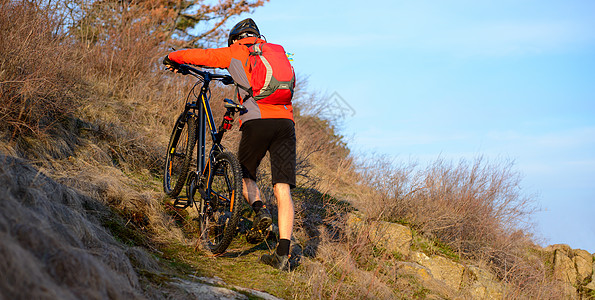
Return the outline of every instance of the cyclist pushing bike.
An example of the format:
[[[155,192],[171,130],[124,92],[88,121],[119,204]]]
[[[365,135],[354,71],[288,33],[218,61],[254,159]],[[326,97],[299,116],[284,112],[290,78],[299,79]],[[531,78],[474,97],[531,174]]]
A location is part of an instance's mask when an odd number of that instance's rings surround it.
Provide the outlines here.
[[[246,235],[247,241],[256,244],[262,242],[266,237],[265,232],[272,222],[271,214],[263,202],[256,181],[257,168],[268,150],[270,157],[273,188],[278,207],[279,244],[273,254],[260,257],[262,262],[281,270],[289,270],[289,251],[294,219],[294,206],[291,196],[290,189],[295,187],[296,179],[296,140],[293,116],[292,99],[295,82],[295,75],[282,47],[275,44],[269,44],[262,38],[255,22],[249,18],[236,24],[229,33],[228,47],[212,49],[191,49],[172,52],[164,58],[163,62],[171,71],[177,71],[181,63],[216,68],[224,68],[228,70],[236,85],[236,97],[247,111],[240,115],[240,130],[242,134],[238,152],[238,156],[242,171],[243,183],[242,193],[255,212],[252,229]]]

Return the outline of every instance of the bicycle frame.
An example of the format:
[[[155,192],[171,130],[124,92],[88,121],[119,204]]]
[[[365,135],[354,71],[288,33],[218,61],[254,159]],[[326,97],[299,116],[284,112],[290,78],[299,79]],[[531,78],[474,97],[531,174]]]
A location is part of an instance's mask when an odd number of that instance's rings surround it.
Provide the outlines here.
[[[205,167],[206,151],[206,130],[204,130],[207,125],[213,142],[212,152],[216,147],[218,152],[224,150],[220,144],[222,136],[219,133],[216,127],[210,105],[209,85],[212,80],[216,78],[223,78],[228,75],[213,74],[201,71],[186,65],[181,65],[189,70],[188,74],[198,78],[203,81],[203,83],[196,101],[188,102],[186,104],[184,113],[196,117],[198,130],[197,133],[197,170],[201,173],[203,173]],[[195,113],[191,111],[198,111]],[[199,74],[199,76],[193,73]]]
[[[167,153],[164,180],[164,192],[175,199],[173,206],[179,209],[184,209],[195,204],[198,214],[198,219],[202,242],[214,253],[222,253],[229,245],[233,239],[240,216],[240,209],[242,194],[242,175],[241,166],[236,156],[224,148],[221,144],[224,133],[231,128],[235,113],[243,114],[247,111],[245,107],[235,103],[229,99],[224,99],[226,111],[219,127],[217,127],[210,106],[210,84],[212,80],[218,80],[225,84],[233,83],[231,76],[215,74],[198,70],[187,65],[178,65],[175,69],[183,75],[192,75],[198,79],[188,94],[183,112],[178,118],[171,135]],[[175,170],[175,187],[171,188],[174,161],[178,163]],[[192,170],[190,168],[194,155],[194,149],[196,149],[196,169]],[[210,151],[207,147],[206,139],[209,134],[213,142]],[[177,197],[185,184],[186,196]],[[195,195],[198,190],[201,199],[195,199]]]
[[[196,129],[197,156],[196,181],[209,178],[210,164],[215,163],[215,157],[220,153],[224,152],[224,148],[220,143],[226,130],[221,124],[219,130],[216,126],[210,106],[210,89],[209,85],[212,80],[218,80],[222,81],[232,79],[229,75],[214,74],[207,72],[201,71],[187,65],[181,65],[179,70],[183,74],[189,74],[199,79],[190,93],[192,93],[197,84],[202,80],[202,85],[198,96],[196,96],[196,100],[191,102],[186,102],[184,113],[189,118],[196,118]],[[241,112],[245,110],[243,106],[239,105],[228,99],[223,99],[226,103],[225,106],[228,110],[225,116],[231,116],[236,112]],[[211,192],[210,182],[206,182],[206,185],[200,191],[203,198],[209,199]],[[207,127],[213,144],[207,157],[206,148],[206,143]],[[193,179],[191,175],[188,180]],[[215,196],[222,197],[220,194]],[[209,157],[209,161],[205,160]]]

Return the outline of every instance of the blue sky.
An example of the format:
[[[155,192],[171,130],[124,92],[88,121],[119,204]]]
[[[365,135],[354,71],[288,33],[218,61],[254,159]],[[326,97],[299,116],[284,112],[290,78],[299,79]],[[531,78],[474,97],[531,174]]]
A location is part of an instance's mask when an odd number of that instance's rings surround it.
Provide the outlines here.
[[[527,195],[537,194],[538,203],[543,211],[535,215],[536,234],[546,239],[545,244],[563,243],[595,253],[595,90],[595,1],[504,0],[496,1],[273,1],[253,12],[232,20],[230,24],[249,16],[254,18],[268,41],[282,43],[288,52],[294,53],[294,67],[300,76],[309,76],[309,89],[326,94],[338,93],[356,113],[346,118],[341,132],[348,137],[350,147],[357,152],[372,152],[388,155],[402,161],[432,162],[439,157],[454,161],[482,156],[490,160],[512,159],[516,162],[515,169],[523,175],[522,186]]]

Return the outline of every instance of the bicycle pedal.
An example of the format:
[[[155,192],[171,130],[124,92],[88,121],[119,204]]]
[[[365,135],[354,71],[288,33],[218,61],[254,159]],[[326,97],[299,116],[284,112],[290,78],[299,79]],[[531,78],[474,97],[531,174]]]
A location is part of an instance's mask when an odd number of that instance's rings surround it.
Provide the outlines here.
[[[186,197],[177,197],[174,202],[173,206],[178,209],[184,209],[192,205],[192,201],[190,201],[190,199]]]

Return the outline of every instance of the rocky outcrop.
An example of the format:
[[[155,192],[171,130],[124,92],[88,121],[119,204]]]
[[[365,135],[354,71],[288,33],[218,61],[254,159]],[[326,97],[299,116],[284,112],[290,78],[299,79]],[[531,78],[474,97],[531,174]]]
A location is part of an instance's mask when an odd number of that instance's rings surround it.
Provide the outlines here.
[[[415,282],[419,283],[425,289],[431,291],[431,294],[438,295],[442,298],[451,298],[456,292],[456,291],[446,286],[444,282],[434,277],[430,269],[417,263],[411,262],[398,262],[396,266],[398,280],[400,278],[412,279]]]
[[[461,286],[463,278],[463,274],[465,267],[461,264],[460,264],[441,256],[435,256],[429,257],[425,254],[420,252],[414,252],[411,258],[414,262],[428,268],[433,277],[446,285],[449,289],[457,291]]]
[[[116,240],[102,224],[106,219],[115,223],[116,215],[98,201],[80,193],[55,181],[22,160],[0,154],[0,277],[0,299],[255,299],[278,300],[274,296],[258,291],[228,284],[218,278],[196,277],[189,274],[186,279],[173,277],[155,258],[141,247],[130,247]],[[158,282],[158,288],[153,287],[145,278],[152,278]]]
[[[592,294],[595,294],[595,263],[593,266],[593,274],[591,278],[591,281],[587,284],[584,287],[585,292]]]
[[[405,226],[393,223],[366,219],[363,215],[356,213],[349,213],[347,217],[347,226],[346,231],[351,235],[364,235],[373,246],[393,254],[400,260],[396,265],[396,271],[397,277],[411,278],[415,282],[419,283],[433,295],[446,298],[502,299],[506,297],[506,287],[488,268],[457,262],[440,255],[430,255],[411,250],[412,235],[411,230]],[[567,299],[595,299],[595,269],[594,256],[587,251],[579,249],[572,249],[569,245],[558,244],[539,249],[544,265],[551,266],[550,273],[552,277],[560,285]]]
[[[585,250],[577,249],[573,249],[569,246],[564,244],[557,244],[546,247],[542,250],[549,254],[551,261],[553,278],[561,283],[564,287],[564,291],[568,298],[577,299],[587,297],[593,298],[595,294],[595,281],[594,268],[595,270],[594,256]]]
[[[369,237],[372,242],[380,247],[385,249],[391,253],[395,254],[397,253],[406,256],[410,254],[410,245],[412,238],[412,234],[410,228],[402,225],[383,221],[377,221],[370,228]]]
[[[485,299],[502,299],[503,285],[497,281],[495,276],[488,271],[475,266],[468,266],[439,255],[429,256],[421,252],[411,251],[412,233],[408,227],[398,224],[382,221],[369,220],[359,213],[350,213],[347,217],[347,232],[352,235],[365,235],[369,242],[379,249],[383,249],[401,259],[396,265],[397,277],[410,278],[415,282],[419,283],[433,295],[446,298],[451,298],[463,295],[473,295],[472,298]]]
[[[577,273],[578,283],[590,282],[590,279],[593,273],[593,257],[588,251],[579,249],[573,250],[574,255],[573,260]]]
[[[375,221],[367,220],[363,215],[356,213],[349,213],[347,217],[347,232],[353,235],[358,234],[366,234],[371,243],[380,248],[385,250],[389,253],[401,256],[408,256],[410,252],[410,248],[412,237],[411,228],[399,224],[382,221]]]

